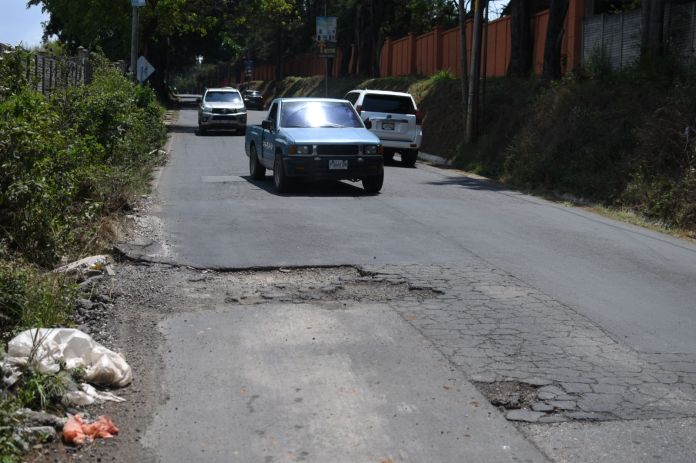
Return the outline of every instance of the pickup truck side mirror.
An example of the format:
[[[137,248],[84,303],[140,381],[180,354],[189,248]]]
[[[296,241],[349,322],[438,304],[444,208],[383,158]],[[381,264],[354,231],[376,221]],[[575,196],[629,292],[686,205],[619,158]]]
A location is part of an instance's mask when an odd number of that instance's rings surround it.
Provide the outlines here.
[[[266,130],[273,131],[274,129],[274,125],[273,121],[269,120],[263,120],[262,123],[262,128]]]
[[[201,104],[202,100],[202,98],[201,97],[197,97],[196,100],[196,104]]]
[[[368,118],[363,121],[366,128],[368,129],[372,129],[373,123],[372,125],[372,121]]]

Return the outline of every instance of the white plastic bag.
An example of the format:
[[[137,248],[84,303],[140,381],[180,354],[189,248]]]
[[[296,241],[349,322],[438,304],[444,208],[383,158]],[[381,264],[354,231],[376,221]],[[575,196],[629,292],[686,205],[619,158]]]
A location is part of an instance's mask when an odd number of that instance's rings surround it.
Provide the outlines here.
[[[68,406],[83,406],[90,405],[94,403],[102,403],[106,401],[121,402],[125,402],[124,398],[117,396],[112,393],[106,391],[102,392],[97,391],[94,387],[86,383],[82,383],[80,386],[81,390],[67,392],[63,397],[63,403]]]
[[[108,266],[111,261],[110,255],[97,255],[93,256],[87,257],[60,267],[53,271],[57,273],[64,273],[70,275],[79,275],[84,276],[89,272],[101,272]]]
[[[54,329],[33,329],[22,332],[9,342],[5,367],[9,367],[25,365],[31,361],[32,367],[41,373],[54,374],[58,372],[63,364],[67,370],[72,370],[80,366],[85,367],[85,380],[90,383],[118,387],[124,387],[132,382],[132,372],[130,367],[121,355],[110,350],[96,342],[88,335],[78,329],[56,328]]]

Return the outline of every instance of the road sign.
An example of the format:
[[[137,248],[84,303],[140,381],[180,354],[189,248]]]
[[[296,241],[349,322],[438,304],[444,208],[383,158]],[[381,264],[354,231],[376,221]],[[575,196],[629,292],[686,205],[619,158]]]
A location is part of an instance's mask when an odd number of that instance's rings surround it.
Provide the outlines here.
[[[248,59],[244,60],[244,69],[246,74],[251,75],[253,72],[254,68],[254,64],[252,60]]]
[[[149,78],[151,74],[155,71],[155,68],[148,62],[144,56],[141,56],[137,61],[137,77],[138,81],[142,83]]]
[[[132,6],[133,7],[142,7],[146,6],[146,0],[131,0]]]
[[[336,42],[319,42],[318,46],[319,48],[319,56],[326,58],[335,58],[337,50],[337,46]]]
[[[336,42],[337,17],[319,16],[316,19],[316,42]]]

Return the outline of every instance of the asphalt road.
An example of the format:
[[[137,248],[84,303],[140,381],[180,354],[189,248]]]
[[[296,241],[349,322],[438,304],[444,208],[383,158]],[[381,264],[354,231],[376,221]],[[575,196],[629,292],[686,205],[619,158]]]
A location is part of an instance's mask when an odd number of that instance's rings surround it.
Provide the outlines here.
[[[170,160],[157,177],[155,211],[161,223],[160,246],[154,258],[177,263],[162,284],[171,300],[156,300],[161,360],[140,368],[144,383],[161,384],[161,396],[141,442],[160,461],[374,461],[378,462],[461,461],[687,461],[696,444],[688,436],[696,405],[696,245],[577,209],[520,194],[458,172],[418,163],[416,169],[387,164],[384,187],[380,195],[366,195],[359,184],[340,182],[298,184],[288,195],[274,192],[270,174],[265,181],[250,180],[242,136],[228,133],[195,134],[196,112],[184,109],[171,129]],[[509,385],[512,380],[535,387],[535,402],[521,410],[500,410],[485,398],[486,384]],[[359,266],[366,274],[351,268],[276,270],[281,267],[336,266]],[[277,269],[267,272],[208,273],[208,269]],[[259,123],[263,113],[250,111],[249,123]],[[514,426],[507,420],[540,423]],[[354,273],[348,281],[340,273]]]
[[[377,196],[364,195],[359,185],[347,182],[299,185],[290,195],[275,194],[270,175],[266,181],[251,181],[242,137],[222,132],[200,137],[195,134],[196,112],[182,111],[173,133],[171,161],[161,174],[158,189],[168,251],[177,263],[209,268],[233,268],[353,264],[443,264],[473,265],[483,261],[546,293],[604,328],[612,337],[641,352],[696,354],[696,248],[694,244],[594,215],[588,212],[517,193],[450,171],[420,164],[413,170],[395,164],[387,166],[383,191]],[[262,113],[251,111],[249,123],[260,122]]]

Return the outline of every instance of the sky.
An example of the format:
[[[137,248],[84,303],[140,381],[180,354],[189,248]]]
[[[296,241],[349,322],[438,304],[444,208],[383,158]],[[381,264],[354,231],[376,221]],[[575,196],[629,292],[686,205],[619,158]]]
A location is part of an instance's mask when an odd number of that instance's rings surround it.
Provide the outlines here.
[[[40,45],[42,40],[43,30],[41,23],[48,20],[48,15],[42,13],[40,7],[32,7],[28,10],[26,7],[27,0],[0,0],[0,42],[5,44],[16,45],[22,42],[25,47],[29,48],[35,46]]]

